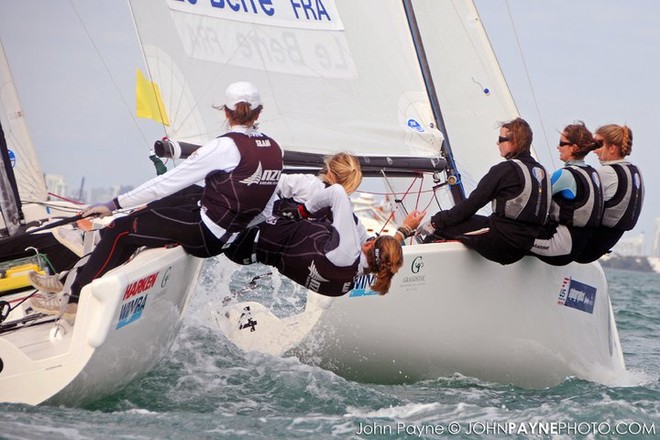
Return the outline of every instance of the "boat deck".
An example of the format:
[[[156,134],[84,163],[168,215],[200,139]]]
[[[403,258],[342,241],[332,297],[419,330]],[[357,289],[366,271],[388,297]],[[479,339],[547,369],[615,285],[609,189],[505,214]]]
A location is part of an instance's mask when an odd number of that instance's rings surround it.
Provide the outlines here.
[[[8,295],[4,295],[2,299],[14,307],[8,317],[0,326],[0,333],[5,341],[11,344],[33,362],[64,354],[70,350],[71,335],[73,330],[73,323],[63,319],[58,320],[56,316],[51,316],[35,313],[29,308],[29,300],[22,302],[31,293],[24,291]]]

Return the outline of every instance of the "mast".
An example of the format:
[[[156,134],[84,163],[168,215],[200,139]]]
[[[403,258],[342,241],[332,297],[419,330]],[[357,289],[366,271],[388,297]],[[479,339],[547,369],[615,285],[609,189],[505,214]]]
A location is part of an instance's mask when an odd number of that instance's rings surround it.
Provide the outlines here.
[[[450,189],[454,202],[457,203],[465,199],[465,194],[459,171],[456,167],[452,152],[448,134],[441,110],[426,54],[412,4],[412,0],[402,0],[411,34],[416,51],[419,64],[431,105],[436,124],[444,138],[441,148],[441,152],[447,161],[447,175],[449,183],[455,179],[455,183],[450,183]]]
[[[15,177],[12,168],[2,124],[0,122],[0,209],[8,235],[13,235],[18,232],[21,220],[23,216],[21,209]]]

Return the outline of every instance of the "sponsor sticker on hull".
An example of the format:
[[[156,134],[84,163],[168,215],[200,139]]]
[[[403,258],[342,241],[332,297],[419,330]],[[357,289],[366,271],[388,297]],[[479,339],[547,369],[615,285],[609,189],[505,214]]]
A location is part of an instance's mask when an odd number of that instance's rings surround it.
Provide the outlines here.
[[[371,275],[362,275],[355,278],[354,284],[354,288],[349,292],[349,297],[360,297],[364,296],[377,295],[378,293],[370,289],[370,285],[375,281],[375,276],[370,274]]]
[[[401,280],[401,287],[404,292],[416,292],[418,288],[426,286],[426,281],[425,277],[423,257],[421,256],[417,256],[411,260],[409,267],[409,273],[402,273]]]
[[[156,272],[131,283],[127,287],[123,296],[119,319],[116,328],[117,329],[121,328],[141,318],[144,309],[147,303],[149,290],[154,286],[159,272]]]
[[[564,277],[557,304],[576,309],[588,313],[593,314],[593,310],[596,298],[597,288],[588,284],[580,282],[569,277]]]

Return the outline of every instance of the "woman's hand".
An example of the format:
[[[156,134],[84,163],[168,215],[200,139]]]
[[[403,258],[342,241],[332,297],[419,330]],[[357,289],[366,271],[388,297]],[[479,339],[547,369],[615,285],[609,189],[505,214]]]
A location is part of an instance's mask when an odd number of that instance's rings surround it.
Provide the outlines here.
[[[100,218],[102,218],[112,214],[113,211],[118,208],[116,202],[113,200],[105,203],[100,203],[94,204],[86,208],[82,211],[82,215],[84,218],[94,216]]]
[[[413,231],[418,227],[425,216],[426,215],[426,211],[413,210],[413,211],[409,213],[402,223],[402,226],[409,228]]]
[[[404,220],[401,226],[397,229],[397,233],[401,235],[401,240],[402,240],[415,234],[417,228],[426,214],[426,211],[413,210]]]

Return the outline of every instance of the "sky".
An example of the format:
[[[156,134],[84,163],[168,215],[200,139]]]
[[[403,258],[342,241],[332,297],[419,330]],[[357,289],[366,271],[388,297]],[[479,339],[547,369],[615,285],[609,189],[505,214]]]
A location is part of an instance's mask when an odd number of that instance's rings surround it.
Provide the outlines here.
[[[657,83],[660,66],[660,2],[653,0],[474,0],[521,116],[529,121],[535,133],[534,144],[541,162],[550,170],[560,167],[556,146],[560,131],[566,125],[582,119],[591,130],[608,123],[627,124],[634,133],[633,151],[629,159],[640,166],[646,185],[646,200],[638,226],[627,236],[644,232],[647,239],[647,252],[659,211],[657,190],[660,186],[660,174],[653,169],[660,156],[654,133],[660,113],[660,88]],[[143,64],[126,1],[50,0],[0,0],[0,37],[9,57],[31,134],[46,173],[63,175],[71,187],[78,188],[84,176],[86,188],[139,184],[154,176],[154,169],[146,156],[153,141],[164,134],[156,122],[134,118],[135,69]],[[598,164],[594,156],[588,162]]]
[[[660,66],[660,28],[657,21],[660,16],[660,2],[649,0],[618,1],[614,0],[475,0],[476,5],[521,116],[529,121],[534,131],[534,145],[540,160],[549,170],[561,166],[556,149],[561,128],[581,119],[593,132],[599,126],[611,123],[628,125],[633,131],[633,148],[629,160],[639,166],[645,181],[646,196],[640,219],[635,229],[627,233],[624,238],[644,232],[649,253],[656,217],[660,217],[659,202],[660,174],[654,170],[660,154],[655,138],[660,114],[660,89],[657,83]],[[587,162],[593,165],[599,164],[594,154],[589,154]]]

